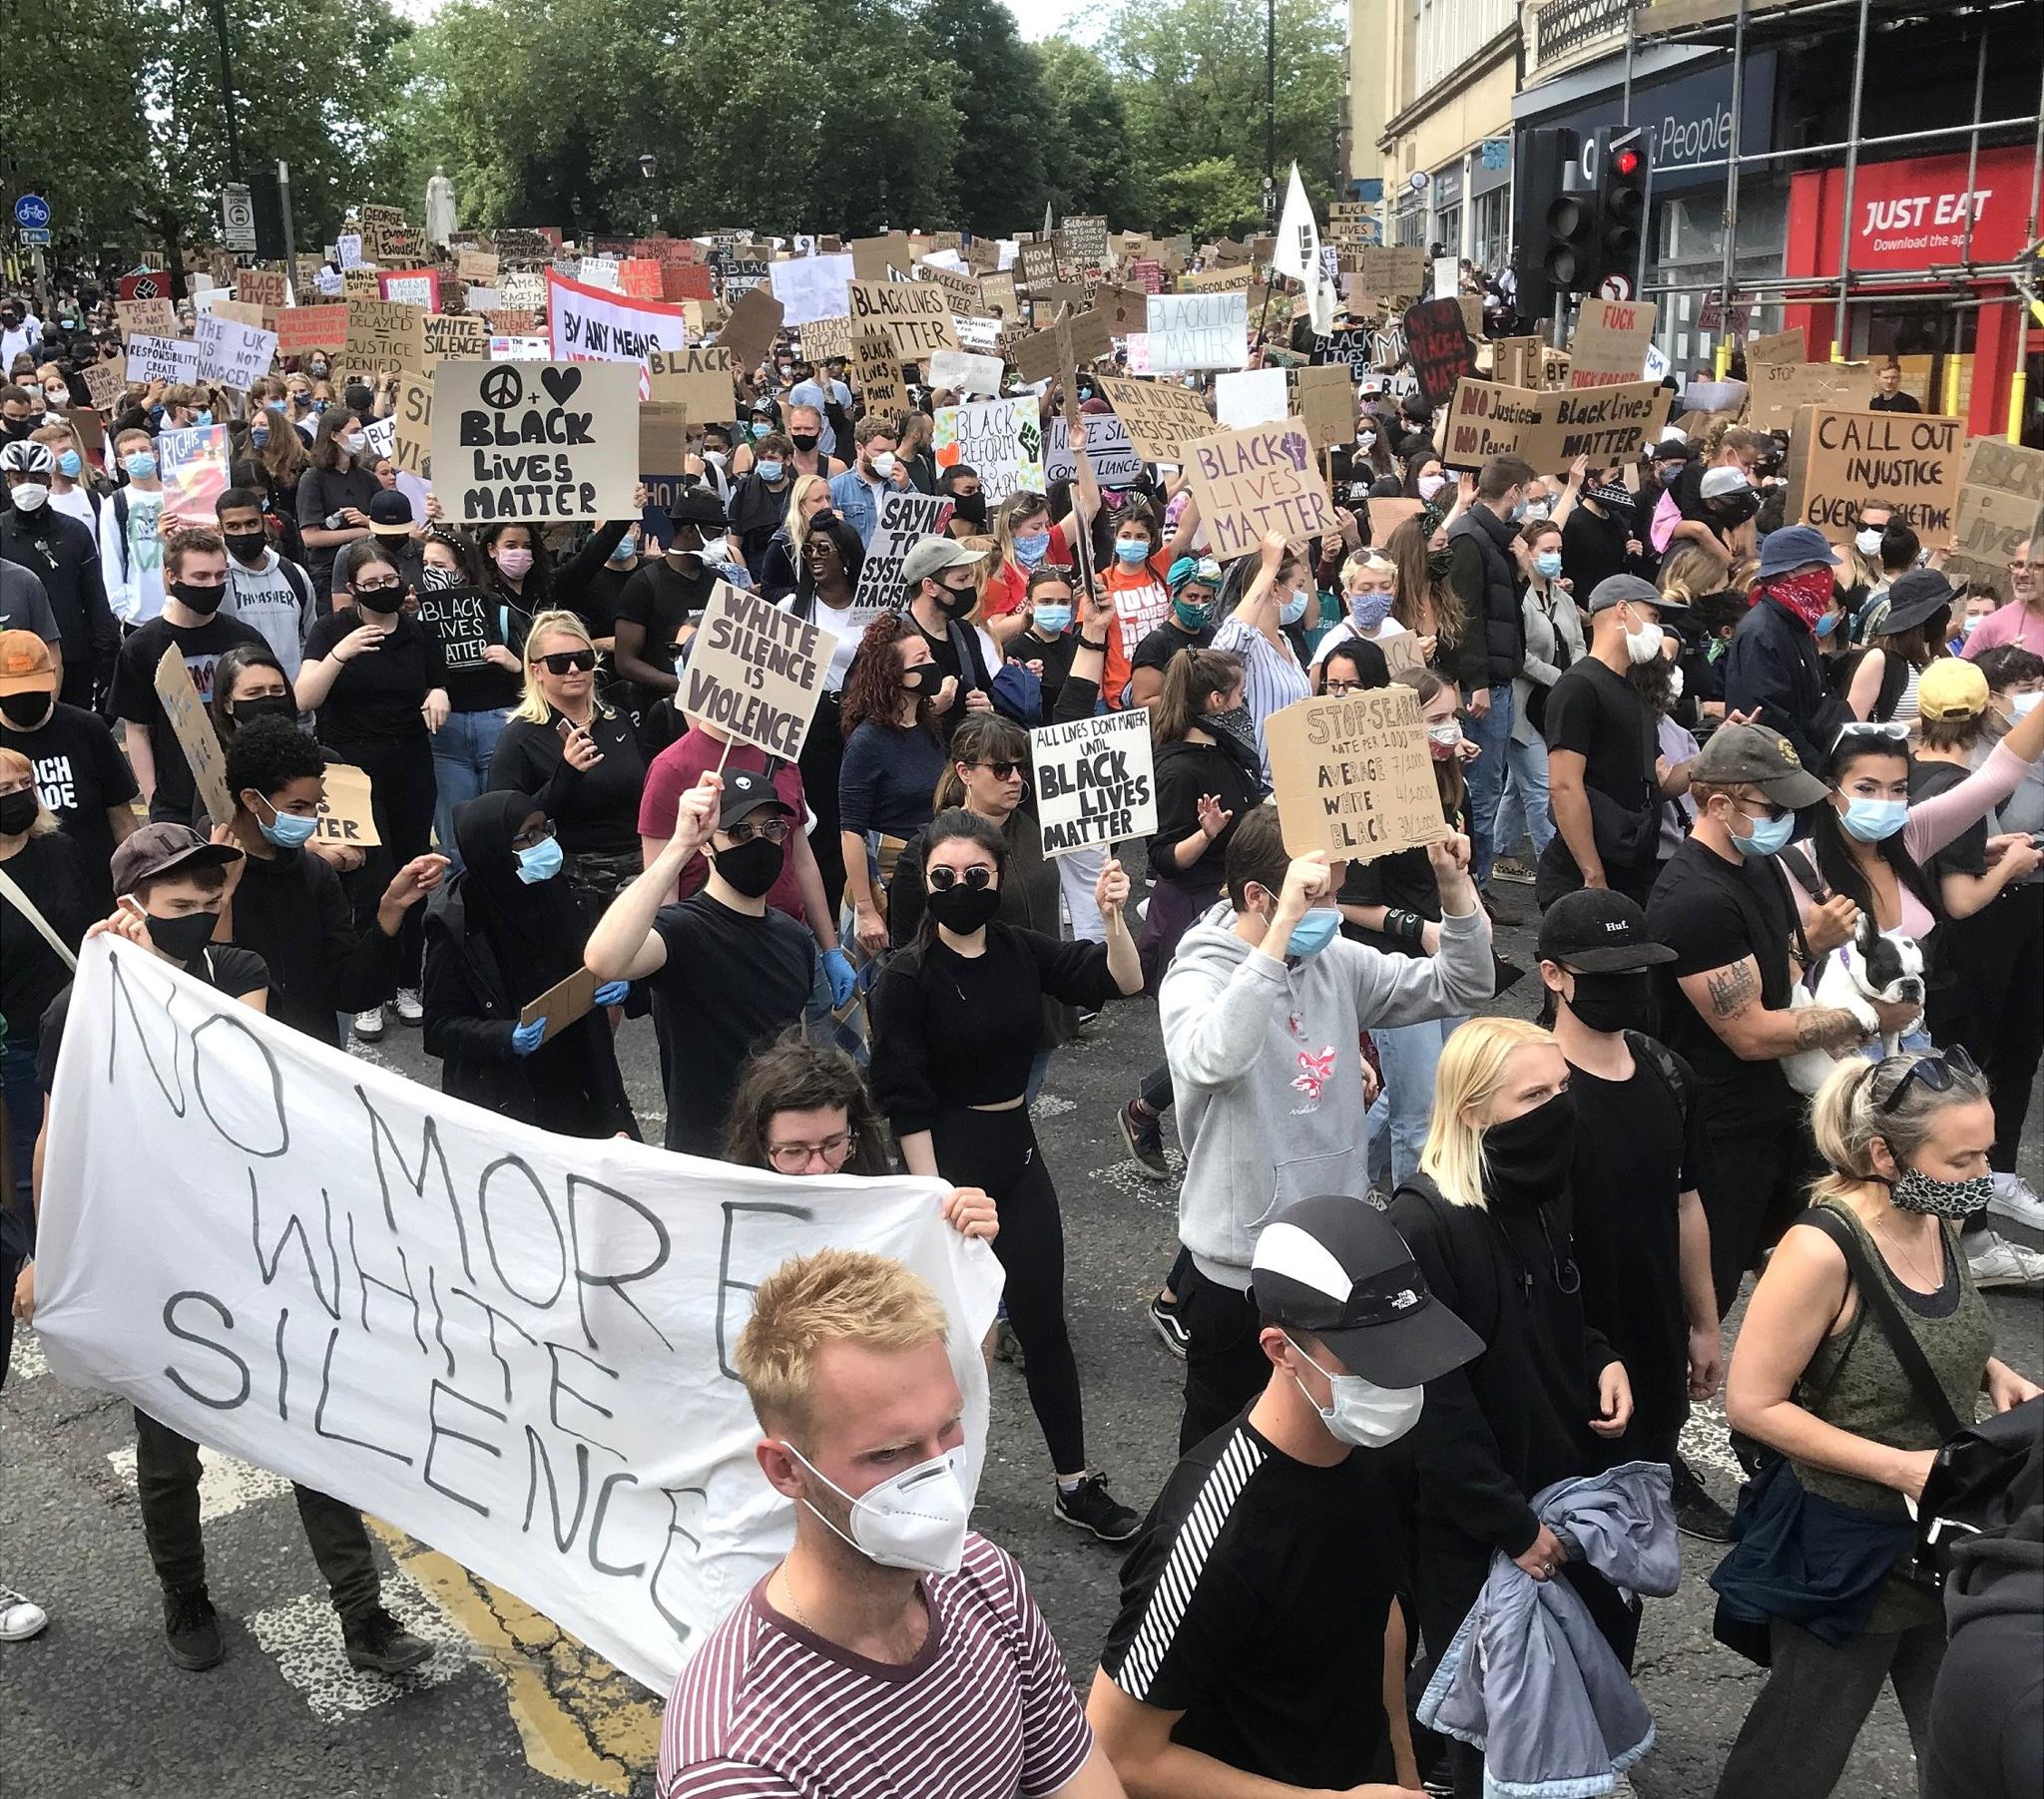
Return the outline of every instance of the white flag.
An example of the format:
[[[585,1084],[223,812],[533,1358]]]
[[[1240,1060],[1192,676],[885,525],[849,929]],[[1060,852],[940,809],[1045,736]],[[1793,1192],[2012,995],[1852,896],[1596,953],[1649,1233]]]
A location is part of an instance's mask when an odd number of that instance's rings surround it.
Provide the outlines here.
[[[1272,266],[1278,272],[1298,280],[1305,286],[1313,328],[1323,334],[1331,331],[1336,292],[1321,266],[1319,237],[1316,224],[1294,161],[1290,171],[1286,197],[1279,224]]]

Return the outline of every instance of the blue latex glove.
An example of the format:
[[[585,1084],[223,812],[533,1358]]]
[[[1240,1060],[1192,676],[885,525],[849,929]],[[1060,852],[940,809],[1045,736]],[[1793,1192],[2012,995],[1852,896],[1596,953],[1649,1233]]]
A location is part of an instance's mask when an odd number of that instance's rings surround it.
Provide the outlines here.
[[[599,1006],[606,1007],[623,1004],[629,995],[631,984],[627,981],[614,981],[599,985],[594,991],[594,1003]]]
[[[851,960],[841,948],[832,948],[822,952],[822,966],[830,986],[833,1007],[841,1007],[851,998],[856,985],[856,974]]]
[[[545,1032],[547,1021],[543,1015],[529,1023],[521,1024],[514,1029],[512,1040],[513,1053],[522,1057],[530,1054],[539,1047]]]

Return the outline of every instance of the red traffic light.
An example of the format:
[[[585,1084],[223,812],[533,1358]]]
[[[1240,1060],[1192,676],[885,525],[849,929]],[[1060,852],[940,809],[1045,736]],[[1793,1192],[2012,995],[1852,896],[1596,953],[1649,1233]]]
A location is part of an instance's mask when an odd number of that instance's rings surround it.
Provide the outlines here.
[[[1622,149],[1613,157],[1613,170],[1616,175],[1623,177],[1629,177],[1637,173],[1641,165],[1641,158],[1638,152],[1632,149]]]

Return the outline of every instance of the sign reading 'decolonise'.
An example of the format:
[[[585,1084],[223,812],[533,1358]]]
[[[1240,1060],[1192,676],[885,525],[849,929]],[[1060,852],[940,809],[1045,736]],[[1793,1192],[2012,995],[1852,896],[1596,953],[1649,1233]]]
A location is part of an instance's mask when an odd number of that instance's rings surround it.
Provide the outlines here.
[[[624,362],[484,362],[443,360],[433,372],[432,447],[435,491],[453,524],[470,524],[505,519],[576,521],[631,518],[638,481],[639,421],[638,368]]]
[[[693,719],[715,725],[727,735],[792,762],[811,722],[836,643],[835,635],[720,581],[689,651],[678,699],[682,710]]]
[[[1282,708],[1266,719],[1265,734],[1285,850],[1294,857],[1324,850],[1330,860],[1365,861],[1446,838],[1450,833],[1441,806],[1413,687],[1397,684],[1351,694],[1307,697]]]
[[[1831,543],[1844,544],[1855,534],[1860,506],[1876,499],[1895,503],[1895,517],[1909,525],[1925,543],[1942,542],[1954,531],[1963,470],[1964,419],[1903,413],[1835,410],[1812,406],[1799,410],[1792,429],[1788,470],[1789,519],[1813,524]]]
[[[1157,827],[1153,750],[1147,712],[1140,706],[1126,711],[1033,728],[1030,735],[1043,854],[1054,857],[1094,846],[1153,835]]]
[[[1326,484],[1301,420],[1288,419],[1188,442],[1185,463],[1205,530],[1218,560],[1228,561],[1257,551],[1265,534],[1277,530],[1294,547],[1318,535],[1339,531]]]
[[[766,1486],[753,1457],[761,1433],[731,1359],[759,1282],[790,1256],[831,1246],[897,1257],[931,1284],[947,1315],[951,1360],[965,1400],[963,1488],[971,1498],[984,1450],[988,1383],[976,1346],[991,1323],[1001,1277],[991,1251],[942,1222],[937,1180],[817,1176],[802,1182],[627,1141],[558,1137],[341,1055],[108,934],[81,954],[53,1101],[68,1126],[54,1135],[38,1249],[38,1334],[60,1379],[105,1389],[183,1433],[392,1522],[508,1590],[656,1691],[665,1693],[706,1634],[774,1565],[793,1539],[792,1508]],[[155,1225],[169,1205],[179,1220],[178,1255],[166,1257]],[[153,1179],[135,1179],[136,1141],[151,1144]]]

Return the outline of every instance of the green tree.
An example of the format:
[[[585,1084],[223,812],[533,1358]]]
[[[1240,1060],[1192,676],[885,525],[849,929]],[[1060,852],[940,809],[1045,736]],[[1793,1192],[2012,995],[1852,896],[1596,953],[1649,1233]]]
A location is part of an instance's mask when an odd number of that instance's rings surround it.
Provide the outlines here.
[[[1008,235],[1039,223],[1045,199],[1046,135],[1052,124],[1037,59],[1018,37],[1012,13],[998,0],[928,0],[918,18],[929,56],[958,72],[954,106],[963,118],[954,161],[957,224],[978,233]]]
[[[1113,228],[1146,227],[1150,223],[1147,200],[1136,169],[1123,100],[1105,63],[1094,50],[1059,36],[1035,45],[1046,103],[1041,139],[1047,196],[1058,214],[1104,215]],[[1021,224],[1032,229],[1040,225],[1041,205]]]

